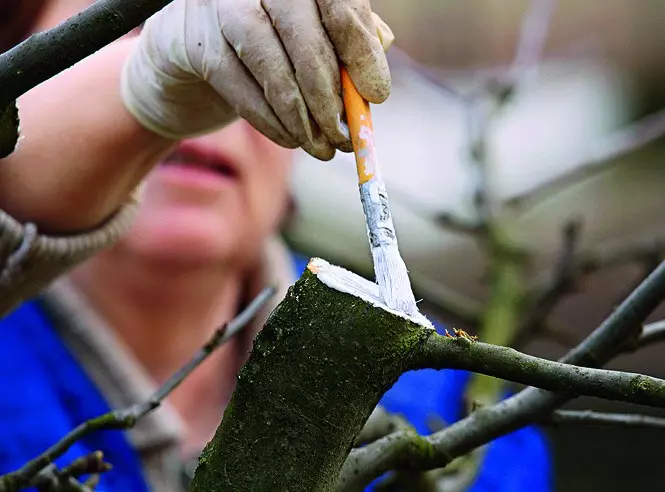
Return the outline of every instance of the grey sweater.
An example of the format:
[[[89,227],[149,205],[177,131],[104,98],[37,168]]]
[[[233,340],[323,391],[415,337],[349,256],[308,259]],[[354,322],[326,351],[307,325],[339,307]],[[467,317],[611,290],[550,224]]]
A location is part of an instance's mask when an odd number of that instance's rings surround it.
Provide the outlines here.
[[[77,264],[90,257],[100,250],[114,244],[127,231],[136,212],[138,203],[134,195],[121,210],[98,227],[92,230],[68,235],[51,236],[40,233],[33,224],[22,224],[0,210],[0,318],[4,316],[23,301],[37,294],[55,279]]]

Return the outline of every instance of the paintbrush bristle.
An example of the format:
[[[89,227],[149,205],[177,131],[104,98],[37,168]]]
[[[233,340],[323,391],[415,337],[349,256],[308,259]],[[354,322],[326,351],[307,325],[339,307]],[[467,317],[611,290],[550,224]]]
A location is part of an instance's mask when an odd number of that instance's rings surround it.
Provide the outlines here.
[[[414,295],[412,291],[407,268],[400,254],[396,243],[372,248],[372,253],[375,273],[380,295],[389,308],[398,311],[403,312],[409,315],[415,315],[418,311]]]

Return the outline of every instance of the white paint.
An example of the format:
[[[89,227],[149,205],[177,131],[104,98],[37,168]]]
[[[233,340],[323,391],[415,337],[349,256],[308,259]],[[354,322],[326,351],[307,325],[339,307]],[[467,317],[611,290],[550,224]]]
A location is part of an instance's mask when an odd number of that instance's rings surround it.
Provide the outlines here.
[[[343,136],[347,139],[350,139],[350,131],[348,126],[347,123],[342,120],[342,117],[340,113],[337,114],[338,129]]]
[[[401,311],[389,308],[380,296],[378,285],[365,279],[356,274],[341,267],[332,264],[320,258],[311,258],[308,268],[322,283],[332,289],[352,295],[361,299],[376,307],[413,322],[426,328],[434,329],[432,323],[421,313],[417,310],[411,314]]]
[[[391,244],[383,245],[380,247],[372,248],[372,254],[376,280],[379,288],[379,295],[386,305],[392,309],[401,312],[411,315],[415,315],[419,312],[414,295],[412,290],[407,268],[399,252],[396,241]]]
[[[359,136],[365,143],[365,147],[358,154],[365,159],[363,172],[364,172],[366,176],[371,176],[376,174],[377,164],[377,159],[375,151],[374,137],[373,132],[367,125],[361,125],[359,132]]]

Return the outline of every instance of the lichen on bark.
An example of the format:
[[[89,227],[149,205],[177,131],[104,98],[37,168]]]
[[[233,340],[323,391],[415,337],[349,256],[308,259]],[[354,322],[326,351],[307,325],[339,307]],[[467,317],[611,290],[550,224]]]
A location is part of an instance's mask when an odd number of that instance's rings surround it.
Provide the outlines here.
[[[394,383],[409,365],[409,361],[431,334],[431,330],[394,315],[353,296],[327,287],[307,269],[300,280],[292,287],[284,300],[271,315],[255,342],[251,356],[239,374],[236,389],[215,436],[202,453],[191,488],[192,492],[237,491],[287,491],[326,492],[334,490],[340,471],[357,435],[381,397]]]

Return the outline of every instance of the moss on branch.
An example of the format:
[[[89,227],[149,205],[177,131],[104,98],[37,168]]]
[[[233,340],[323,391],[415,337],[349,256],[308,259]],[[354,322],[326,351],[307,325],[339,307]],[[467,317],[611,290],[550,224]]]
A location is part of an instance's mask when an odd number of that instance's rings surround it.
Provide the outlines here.
[[[334,491],[340,470],[360,430],[382,396],[405,370],[413,356],[433,332],[355,297],[326,287],[313,273],[306,271],[271,316],[256,341],[250,358],[239,374],[236,390],[216,435],[203,452],[190,490],[194,492],[233,491]]]
[[[591,396],[611,400],[635,403],[652,407],[665,408],[665,380],[640,374],[584,367],[548,360],[522,353],[511,348],[470,341],[463,338],[453,339],[434,334],[427,341],[417,358],[412,359],[416,364],[411,368],[446,368],[463,369],[490,376],[571,396]]]
[[[568,397],[586,395],[665,408],[665,381],[642,375],[583,367],[533,357],[505,347],[476,342],[462,337],[447,338],[360,298],[374,299],[351,277],[322,280],[325,274],[306,271],[273,313],[255,342],[253,352],[239,375],[236,390],[216,434],[204,450],[190,490],[194,492],[237,491],[283,491],[334,492],[343,466],[340,486],[362,486],[382,472],[391,468],[424,469],[438,468],[495,437],[543,416],[564,397],[526,391],[499,404],[475,411],[468,418],[426,438],[400,431],[350,454],[355,439],[384,392],[407,370],[426,368],[459,368],[560,393]],[[606,336],[593,335],[581,347],[604,341]],[[615,326],[609,321],[601,327],[603,332]],[[359,296],[342,293],[337,288],[347,289]]]

